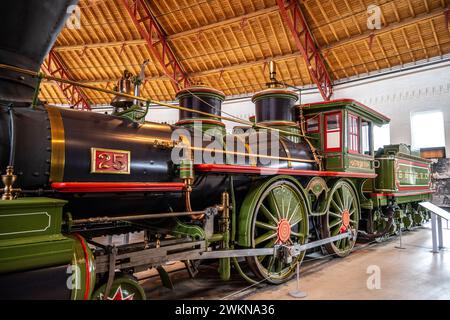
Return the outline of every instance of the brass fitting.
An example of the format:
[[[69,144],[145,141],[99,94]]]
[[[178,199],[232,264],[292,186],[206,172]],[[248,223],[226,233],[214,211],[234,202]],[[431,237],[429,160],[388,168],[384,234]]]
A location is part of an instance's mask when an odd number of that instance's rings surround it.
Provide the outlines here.
[[[221,214],[220,219],[221,229],[221,233],[226,232],[229,230],[229,226],[230,214],[229,215],[230,209],[230,201],[228,192],[223,192],[222,195],[222,199],[220,208],[222,213]]]
[[[193,211],[191,205],[191,198],[190,198],[192,190],[192,179],[183,179],[183,180],[185,184],[185,203],[186,211],[189,212]],[[205,215],[203,214],[193,214],[189,217],[194,220],[201,220],[203,219]]]
[[[224,249],[228,249],[230,245],[230,208],[231,210],[229,193],[227,192],[223,192],[222,194],[221,209],[221,214],[219,219],[219,223],[220,231],[223,236],[223,239],[221,243],[221,248]]]
[[[18,188],[13,188],[13,186],[17,178],[17,176],[13,174],[14,170],[13,166],[8,166],[6,170],[6,174],[2,176],[2,181],[5,187],[4,187],[3,191],[2,200],[12,200],[16,198],[17,198],[17,194],[22,190]]]
[[[152,144],[154,148],[169,149],[173,149],[176,145],[178,142],[170,140],[156,139],[155,139]]]

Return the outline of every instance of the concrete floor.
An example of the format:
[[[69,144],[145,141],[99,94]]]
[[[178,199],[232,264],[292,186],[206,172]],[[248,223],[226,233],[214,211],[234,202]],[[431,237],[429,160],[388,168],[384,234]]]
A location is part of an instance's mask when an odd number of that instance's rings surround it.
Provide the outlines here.
[[[301,266],[300,285],[301,290],[306,292],[308,296],[303,299],[450,299],[450,253],[448,249],[436,254],[431,253],[431,229],[427,226],[403,234],[403,245],[405,249],[394,248],[400,244],[397,237],[382,243],[368,244],[358,244],[358,248],[349,256],[343,259],[336,258],[314,259],[305,260]],[[219,279],[216,270],[217,264],[201,265],[199,276],[191,280],[181,263],[175,263],[165,268],[171,273],[171,277],[174,284],[174,290],[170,290],[161,286],[159,278],[152,269],[138,275],[149,299],[259,299],[263,300],[286,299],[294,299],[287,293],[296,288],[296,279],[278,286],[266,285],[250,286],[234,272],[230,281],[224,282]],[[379,268],[380,273],[380,288],[369,289],[367,284],[369,277],[374,278],[373,270]],[[444,228],[444,245],[450,246],[450,230]],[[373,286],[375,282],[368,282]]]
[[[313,272],[300,277],[300,288],[308,294],[307,299],[450,299],[450,253],[448,249],[436,254],[431,253],[431,229],[425,228],[403,234],[403,249],[394,248],[400,244],[397,238],[384,243],[370,246],[356,251],[344,259],[334,259]],[[294,299],[287,294],[297,286],[295,280],[275,288],[265,288],[249,296],[248,299]],[[367,285],[368,279],[373,274],[374,266],[378,266],[380,273],[380,288],[370,290]],[[444,245],[450,246],[450,230],[444,230]]]

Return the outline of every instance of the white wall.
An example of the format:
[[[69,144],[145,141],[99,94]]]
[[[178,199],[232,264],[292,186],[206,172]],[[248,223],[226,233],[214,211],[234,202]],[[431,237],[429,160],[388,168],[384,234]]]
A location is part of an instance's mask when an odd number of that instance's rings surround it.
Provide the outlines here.
[[[335,92],[334,98],[352,98],[361,102],[369,106],[391,118],[390,133],[392,144],[403,142],[411,145],[411,136],[410,117],[412,112],[431,110],[442,110],[444,117],[444,122],[446,138],[446,144],[447,154],[450,155],[450,62],[449,62],[421,68],[390,76],[386,76],[370,80],[364,80],[357,83],[351,83],[338,86]]]

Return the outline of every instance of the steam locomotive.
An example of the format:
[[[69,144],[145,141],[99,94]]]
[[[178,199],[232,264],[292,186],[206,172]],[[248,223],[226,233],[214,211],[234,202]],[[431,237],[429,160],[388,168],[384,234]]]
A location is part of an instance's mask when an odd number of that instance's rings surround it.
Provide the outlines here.
[[[230,134],[226,132],[221,109],[225,96],[218,90],[202,86],[189,87],[178,92],[179,120],[175,126],[142,121],[148,109],[120,89],[113,101],[114,115],[107,115],[51,106],[32,98],[40,88],[36,77],[21,73],[19,68],[37,72],[67,18],[67,8],[77,1],[18,1],[2,3],[2,27],[7,31],[0,41],[0,165],[4,187],[0,210],[0,286],[9,288],[6,298],[145,299],[145,293],[132,274],[155,267],[164,279],[168,279],[163,266],[166,261],[182,260],[193,276],[200,260],[218,259],[221,279],[229,279],[232,267],[250,283],[262,281],[277,284],[289,280],[307,251],[323,248],[330,254],[343,257],[351,252],[358,236],[373,239],[389,236],[399,228],[409,228],[422,224],[428,215],[418,207],[418,202],[430,199],[430,164],[403,144],[386,146],[375,152],[373,145],[373,127],[390,122],[387,117],[354,100],[344,99],[304,105],[297,105],[297,94],[278,85],[273,67],[268,88],[253,95],[256,114],[251,124]],[[116,246],[98,243],[98,236],[143,232],[143,241]]]

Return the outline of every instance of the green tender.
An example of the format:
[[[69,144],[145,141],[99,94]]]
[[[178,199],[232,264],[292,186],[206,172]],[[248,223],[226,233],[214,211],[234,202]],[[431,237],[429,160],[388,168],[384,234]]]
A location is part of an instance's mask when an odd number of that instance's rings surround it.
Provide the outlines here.
[[[24,198],[8,201],[0,201],[0,273],[3,273],[63,264],[70,262],[72,258],[74,242],[72,239],[66,237],[61,234],[62,214],[62,208],[67,201],[40,197],[38,198]]]

